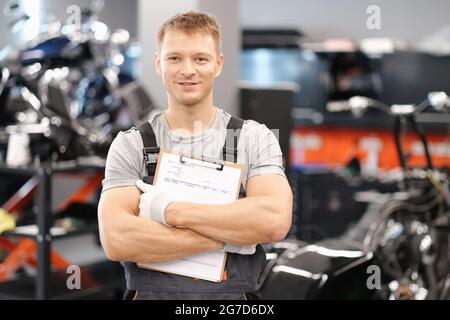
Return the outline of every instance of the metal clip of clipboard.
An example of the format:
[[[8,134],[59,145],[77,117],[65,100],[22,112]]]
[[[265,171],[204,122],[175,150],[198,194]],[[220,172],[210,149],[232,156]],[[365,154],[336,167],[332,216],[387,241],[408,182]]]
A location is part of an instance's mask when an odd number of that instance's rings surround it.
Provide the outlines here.
[[[221,160],[210,157],[205,156],[201,156],[201,159],[193,159],[186,157],[182,154],[181,154],[179,159],[180,163],[185,164],[186,162],[187,161],[192,160],[201,162],[201,164],[196,164],[196,165],[205,167],[215,169],[219,171],[223,171],[224,166],[224,162]]]

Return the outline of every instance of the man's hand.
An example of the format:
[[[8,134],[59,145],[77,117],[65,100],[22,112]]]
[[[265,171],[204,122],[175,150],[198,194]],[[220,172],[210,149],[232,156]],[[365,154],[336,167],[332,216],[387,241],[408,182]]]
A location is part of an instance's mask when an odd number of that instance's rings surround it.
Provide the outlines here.
[[[157,190],[153,185],[145,183],[141,180],[137,180],[136,185],[143,193],[141,194],[139,208],[140,209],[139,216],[142,217],[151,219],[171,228],[173,226],[166,222],[165,215],[165,210],[171,203],[176,201],[176,197],[170,193],[157,191]],[[224,250],[230,253],[234,253],[246,255],[254,254],[256,250],[256,245],[250,245],[242,246],[230,244],[225,244]]]
[[[251,177],[247,183],[247,197],[227,204],[204,204],[173,202],[166,210],[167,221],[175,226],[188,228],[199,233],[226,243],[240,246],[251,244],[281,241],[287,234],[291,225],[293,196],[288,182],[285,176],[274,174],[264,174]]]
[[[175,197],[173,197],[170,193],[158,191],[153,185],[144,183],[141,179],[136,181],[136,186],[143,192],[140,197],[139,210],[140,208],[139,215],[140,217],[149,218],[164,225],[168,227],[173,227],[166,223],[165,216],[165,211],[167,207],[171,202],[175,201]]]
[[[144,219],[137,217],[139,213],[139,203],[141,192],[136,186],[127,186],[108,189],[102,193],[99,204],[99,228],[101,243],[109,259],[116,261],[127,261],[139,263],[152,262],[164,262],[186,257],[196,254],[223,248],[224,243],[201,235],[189,229],[168,228],[157,222],[150,219]]]

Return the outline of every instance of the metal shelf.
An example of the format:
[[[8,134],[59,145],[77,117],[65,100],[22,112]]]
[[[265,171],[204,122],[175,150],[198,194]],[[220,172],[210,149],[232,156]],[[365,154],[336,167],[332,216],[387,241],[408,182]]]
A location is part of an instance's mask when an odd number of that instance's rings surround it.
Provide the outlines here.
[[[89,173],[94,171],[102,170],[104,167],[101,159],[93,158],[75,161],[61,162],[54,164],[46,164],[42,163],[39,167],[33,166],[12,168],[0,163],[0,175],[6,175],[11,174],[16,175],[35,176],[38,182],[37,192],[34,198],[34,206],[33,211],[36,215],[37,233],[32,235],[11,231],[8,236],[17,237],[34,238],[37,243],[37,276],[33,278],[35,293],[34,297],[39,300],[52,298],[51,293],[51,285],[52,277],[50,256],[51,248],[51,241],[55,238],[69,236],[86,232],[93,232],[89,227],[85,230],[70,232],[66,234],[58,236],[53,236],[50,232],[52,220],[51,202],[52,196],[51,192],[52,186],[53,175],[61,173]],[[10,285],[14,286],[14,280],[6,283],[1,284],[1,286]],[[8,235],[4,234],[2,236]]]

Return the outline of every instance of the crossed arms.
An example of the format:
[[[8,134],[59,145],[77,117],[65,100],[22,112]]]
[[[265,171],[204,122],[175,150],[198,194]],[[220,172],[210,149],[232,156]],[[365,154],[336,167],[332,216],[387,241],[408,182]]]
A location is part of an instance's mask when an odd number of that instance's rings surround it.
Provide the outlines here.
[[[143,262],[162,262],[184,257],[201,252],[222,248],[225,242],[240,245],[263,243],[282,240],[286,235],[291,225],[292,209],[292,192],[286,178],[280,175],[272,174],[253,176],[247,182],[247,198],[237,200],[229,204],[221,205],[208,205],[179,202],[173,202],[167,208],[165,214],[166,222],[176,227],[170,228],[151,220],[138,217],[139,210],[140,190],[134,186],[113,188],[105,191],[101,197],[98,210],[100,237],[102,245],[107,255],[111,260],[120,261]]]

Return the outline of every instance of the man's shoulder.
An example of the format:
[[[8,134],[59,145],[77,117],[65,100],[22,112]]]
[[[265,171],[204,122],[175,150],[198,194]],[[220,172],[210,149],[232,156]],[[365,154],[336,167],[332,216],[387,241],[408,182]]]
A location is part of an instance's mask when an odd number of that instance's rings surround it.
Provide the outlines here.
[[[138,128],[133,126],[127,130],[126,130],[119,132],[116,138],[117,139],[129,140],[133,140],[140,135]]]
[[[224,125],[227,125],[229,121],[230,121],[232,117],[240,119],[244,121],[242,128],[243,132],[245,131],[250,132],[254,130],[262,129],[266,126],[254,120],[250,119],[245,119],[238,117],[234,116],[222,109],[220,109],[221,115]]]
[[[122,131],[118,134],[120,135],[131,136],[137,131],[138,131],[137,127],[133,127],[135,126],[132,127],[127,130]]]
[[[247,130],[251,129],[253,130],[261,126],[262,124],[254,120],[250,119],[245,119],[244,122],[243,128],[246,128]]]
[[[247,119],[239,118],[244,121],[240,135],[243,140],[251,140],[255,138],[263,137],[267,137],[272,131],[264,124],[258,122],[258,121],[251,119]],[[222,109],[221,108],[222,125],[224,130],[232,116],[231,114]]]
[[[127,130],[121,131],[116,138],[117,139],[125,140],[129,142],[137,142],[142,141],[141,136],[141,134],[138,127],[144,123],[150,123],[151,127],[156,135],[159,131],[156,126],[160,125],[161,119],[162,114],[163,115],[164,111],[158,110],[160,111],[155,112],[150,115],[148,120],[144,122],[132,127]]]
[[[127,150],[134,149],[138,149],[142,143],[142,138],[141,140],[140,134],[137,128],[138,127],[132,127],[127,130],[121,131],[120,131],[115,138],[111,146],[113,148],[111,149]]]
[[[257,121],[250,119],[246,120],[245,120],[242,131],[242,133],[246,135],[247,136],[261,135],[265,135],[271,131],[265,124],[260,123]]]

